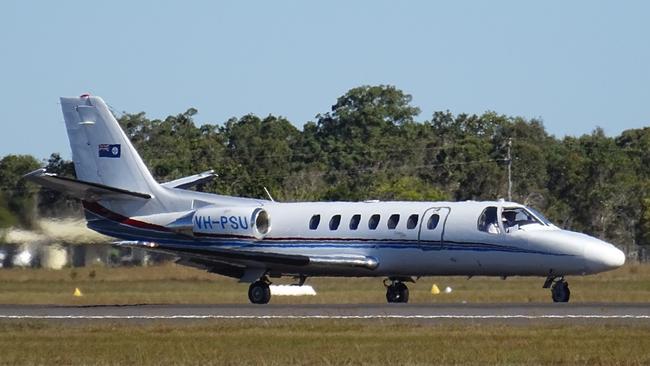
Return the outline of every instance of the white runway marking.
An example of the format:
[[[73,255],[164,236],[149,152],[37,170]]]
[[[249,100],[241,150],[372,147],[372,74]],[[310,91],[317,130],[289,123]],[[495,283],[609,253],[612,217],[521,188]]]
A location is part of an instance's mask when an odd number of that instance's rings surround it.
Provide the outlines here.
[[[403,319],[426,320],[439,320],[446,319],[459,320],[463,319],[472,320],[488,320],[492,319],[496,320],[507,319],[541,320],[546,319],[584,319],[589,320],[600,319],[604,320],[611,319],[650,319],[650,315],[298,315],[294,316],[290,315],[167,315],[156,315],[152,316],[142,315],[30,315],[0,315],[0,319],[24,319],[47,320],[91,320],[95,319],[100,320],[169,320],[178,319],[182,320],[201,319],[248,319],[271,320],[330,319],[334,320],[363,319]]]

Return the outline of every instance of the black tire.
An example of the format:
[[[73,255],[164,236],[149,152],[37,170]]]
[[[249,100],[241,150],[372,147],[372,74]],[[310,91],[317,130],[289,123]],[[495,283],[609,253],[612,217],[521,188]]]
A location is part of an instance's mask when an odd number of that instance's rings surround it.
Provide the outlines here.
[[[395,285],[391,285],[386,287],[386,298],[388,303],[397,303],[399,298],[396,290]]]
[[[256,304],[266,304],[270,301],[271,295],[269,286],[266,282],[260,281],[256,281],[250,285],[248,293],[249,299],[251,303]]]
[[[567,281],[559,281],[554,284],[551,289],[552,297],[553,301],[557,303],[558,302],[564,303],[569,302],[570,296],[570,290]]]
[[[409,289],[404,283],[400,282],[397,285],[401,303],[408,303],[409,297]]]
[[[387,287],[386,298],[388,303],[407,303],[409,296],[409,291],[407,286],[401,282],[397,282]]]

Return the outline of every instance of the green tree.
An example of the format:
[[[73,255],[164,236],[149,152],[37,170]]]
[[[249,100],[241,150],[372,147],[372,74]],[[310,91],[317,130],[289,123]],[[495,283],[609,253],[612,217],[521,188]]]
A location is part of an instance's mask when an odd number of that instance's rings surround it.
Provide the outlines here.
[[[316,137],[326,158],[329,169],[327,179],[332,188],[325,196],[330,199],[341,199],[345,198],[360,199],[366,197],[377,176],[391,169],[390,150],[396,146],[396,138],[399,134],[401,125],[410,124],[419,113],[419,108],[410,105],[411,96],[392,86],[364,86],[352,89],[338,99],[336,104],[332,106],[331,112],[318,116]]]
[[[0,201],[0,203],[5,202],[7,210],[9,210],[15,219],[15,223],[26,228],[35,228],[36,204],[36,197],[37,187],[23,179],[23,175],[40,167],[39,163],[34,157],[26,155],[6,155],[0,162],[0,189],[3,197]],[[13,219],[9,216],[5,214],[5,225],[12,223]]]
[[[263,119],[253,115],[247,115],[239,119],[230,119],[223,128],[223,133],[227,139],[227,151],[236,168],[232,173],[234,193],[256,197],[265,197],[264,186],[273,192],[282,193],[285,180],[294,170],[294,162],[296,158],[293,154],[300,141],[300,131],[285,118],[270,115]]]
[[[52,217],[71,216],[80,215],[81,207],[79,200],[70,197],[64,193],[46,188],[47,187],[41,187],[38,192],[38,216]],[[53,153],[49,158],[45,167],[48,172],[62,176],[76,178],[73,161],[63,160],[59,153]]]
[[[4,193],[0,195],[0,228],[6,228],[14,226],[17,222],[17,218],[10,210],[4,197]],[[0,241],[2,238],[0,235]]]
[[[410,201],[441,201],[449,198],[444,193],[420,179],[413,176],[404,176],[393,180],[383,181],[375,185],[371,193],[371,197],[378,199],[385,200]]]

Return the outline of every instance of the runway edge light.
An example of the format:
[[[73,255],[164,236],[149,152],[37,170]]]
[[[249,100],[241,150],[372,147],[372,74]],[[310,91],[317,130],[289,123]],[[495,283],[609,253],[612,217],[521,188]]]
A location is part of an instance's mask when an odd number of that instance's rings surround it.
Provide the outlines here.
[[[440,290],[436,284],[434,283],[431,289],[431,294],[435,295],[440,294]]]
[[[75,288],[73,295],[73,296],[78,297],[84,296],[83,295],[79,288]]]

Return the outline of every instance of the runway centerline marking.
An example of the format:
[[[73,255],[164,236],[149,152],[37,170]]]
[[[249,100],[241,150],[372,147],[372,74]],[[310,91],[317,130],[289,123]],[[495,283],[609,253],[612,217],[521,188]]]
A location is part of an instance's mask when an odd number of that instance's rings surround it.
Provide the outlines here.
[[[405,319],[426,320],[449,319],[458,320],[465,319],[470,320],[474,319],[478,320],[521,319],[529,320],[546,319],[600,319],[604,320],[611,319],[650,319],[650,315],[583,315],[579,314],[575,315],[568,314],[566,315],[86,315],[0,315],[0,319],[24,319],[47,320],[91,320],[95,319],[100,320],[169,320],[178,319],[182,320],[201,319],[251,319],[270,320],[275,319],[279,320],[324,319],[340,320],[353,319]]]

